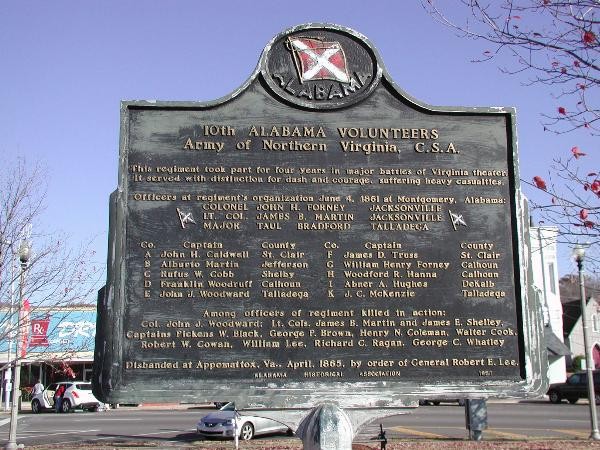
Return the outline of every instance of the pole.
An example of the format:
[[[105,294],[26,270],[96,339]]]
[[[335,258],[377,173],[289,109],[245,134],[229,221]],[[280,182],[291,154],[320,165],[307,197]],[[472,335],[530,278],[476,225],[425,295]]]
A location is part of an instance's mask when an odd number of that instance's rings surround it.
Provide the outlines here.
[[[487,429],[488,425],[487,404],[485,399],[466,399],[465,404],[465,412],[466,426],[469,432],[469,436],[470,440],[479,441],[483,438],[483,430]]]
[[[15,272],[14,253],[12,249],[12,242],[10,246],[11,250],[11,260],[10,258],[11,272],[10,297],[9,302],[9,315],[10,319],[8,335],[8,339],[7,362],[11,361],[12,339],[13,335],[12,322],[12,318],[14,302],[14,288]],[[6,387],[4,411],[9,411],[10,406],[12,386],[11,382],[12,378],[12,368],[10,365],[6,370],[5,375]]]
[[[8,441],[5,447],[6,450],[15,450],[22,446],[17,446],[16,439],[18,415],[18,410],[20,401],[20,386],[21,360],[20,347],[25,325],[21,319],[21,313],[24,295],[25,273],[28,265],[30,254],[30,245],[27,237],[22,239],[19,250],[19,254],[21,265],[19,289],[19,296],[17,308],[17,327],[14,372],[14,380],[12,388],[12,393],[11,416]]]
[[[234,436],[235,450],[239,450],[239,422],[241,418],[234,405],[234,419],[233,417],[234,425]]]
[[[592,365],[593,361],[591,353],[589,331],[589,325],[587,320],[586,307],[586,300],[583,267],[583,256],[578,256],[576,260],[578,266],[581,303],[581,311],[584,340],[588,389],[588,395],[590,412],[591,428],[591,433],[589,438],[593,440],[600,440],[600,433],[598,429],[597,420],[596,400]]]
[[[18,411],[20,396],[21,357],[19,353],[19,348],[22,334],[21,309],[23,300],[24,280],[26,265],[27,264],[22,262],[21,267],[19,289],[19,298],[17,308],[17,322],[16,345],[14,368],[14,379],[12,389],[12,394],[11,415],[9,433],[9,440],[5,447],[6,450],[15,450],[19,448],[16,442],[17,425],[18,417]]]

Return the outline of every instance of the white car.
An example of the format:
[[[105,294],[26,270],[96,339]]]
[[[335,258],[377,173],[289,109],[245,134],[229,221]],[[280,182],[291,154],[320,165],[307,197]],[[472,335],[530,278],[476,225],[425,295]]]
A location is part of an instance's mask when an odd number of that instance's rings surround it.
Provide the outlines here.
[[[237,419],[237,426],[239,438],[243,440],[248,440],[258,435],[280,433],[293,435],[292,430],[285,425],[271,419],[256,416],[236,411],[234,403],[228,403],[218,411],[207,415],[201,418],[197,425],[197,434],[207,437],[233,438]]]
[[[40,413],[45,410],[50,410],[55,409],[55,405],[54,394],[60,385],[64,385],[65,389],[62,399],[61,407],[59,412],[67,413],[74,409],[80,409],[92,411],[99,411],[105,409],[105,405],[93,396],[91,383],[82,381],[70,381],[66,382],[52,383],[40,393],[33,396],[31,403],[32,413]]]

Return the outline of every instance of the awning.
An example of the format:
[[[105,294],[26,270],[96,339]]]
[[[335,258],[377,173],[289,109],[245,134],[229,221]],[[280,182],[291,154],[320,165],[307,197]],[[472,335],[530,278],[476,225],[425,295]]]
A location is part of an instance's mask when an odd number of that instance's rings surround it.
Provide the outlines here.
[[[549,327],[545,327],[545,342],[549,355],[554,356],[565,356],[573,354],[568,347],[557,337]]]

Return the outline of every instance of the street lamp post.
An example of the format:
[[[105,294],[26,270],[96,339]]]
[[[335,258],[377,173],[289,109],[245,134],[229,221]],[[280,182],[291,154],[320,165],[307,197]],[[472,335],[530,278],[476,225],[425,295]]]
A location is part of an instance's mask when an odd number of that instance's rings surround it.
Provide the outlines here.
[[[9,317],[10,315],[9,324],[7,358],[7,362],[11,361],[11,353],[13,342],[12,316],[14,304],[15,276],[14,251],[13,252],[11,243],[11,263],[11,279],[9,301]],[[11,396],[10,391],[12,391],[12,386],[11,382],[12,378],[12,368],[9,366],[6,371],[5,376],[7,392],[5,396],[5,411],[9,411]]]
[[[10,283],[8,327],[8,331],[7,336],[8,340],[7,355],[7,367],[4,374],[4,411],[9,411],[10,405],[12,386],[11,379],[12,381],[12,368],[10,364],[11,360],[12,340],[13,335],[12,324],[12,318],[14,298],[14,275],[15,271],[14,258],[15,254],[13,248],[13,241],[4,241],[3,244],[7,245],[10,252],[9,260],[10,264]]]
[[[583,268],[583,263],[585,256],[586,246],[579,244],[573,249],[573,254],[578,267],[580,291],[581,309],[581,314],[584,339],[588,392],[591,426],[591,433],[589,438],[595,440],[600,440],[600,433],[598,429],[595,389],[593,375],[593,359],[591,354],[589,330],[589,325],[587,320],[586,307],[586,299],[584,279]]]
[[[24,289],[25,276],[25,272],[28,266],[31,249],[30,244],[26,239],[22,239],[19,249],[19,256],[21,264],[19,291],[19,302],[17,308],[17,320],[16,347],[14,367],[14,379],[12,389],[11,419],[10,421],[9,438],[5,448],[7,450],[15,450],[19,447],[16,442],[17,423],[18,417],[18,411],[20,396],[20,386],[21,358],[19,352],[19,348],[22,338],[22,324],[20,320]]]

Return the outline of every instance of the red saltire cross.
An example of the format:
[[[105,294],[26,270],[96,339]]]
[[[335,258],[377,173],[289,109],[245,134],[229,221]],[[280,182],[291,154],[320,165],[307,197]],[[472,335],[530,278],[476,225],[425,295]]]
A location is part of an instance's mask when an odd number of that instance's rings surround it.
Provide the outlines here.
[[[345,55],[341,46],[338,42],[325,42],[317,39],[305,38],[290,38],[289,42],[296,55],[300,64],[299,73],[301,82],[313,80],[328,79],[339,81],[345,83],[350,81],[346,66],[346,60]]]

